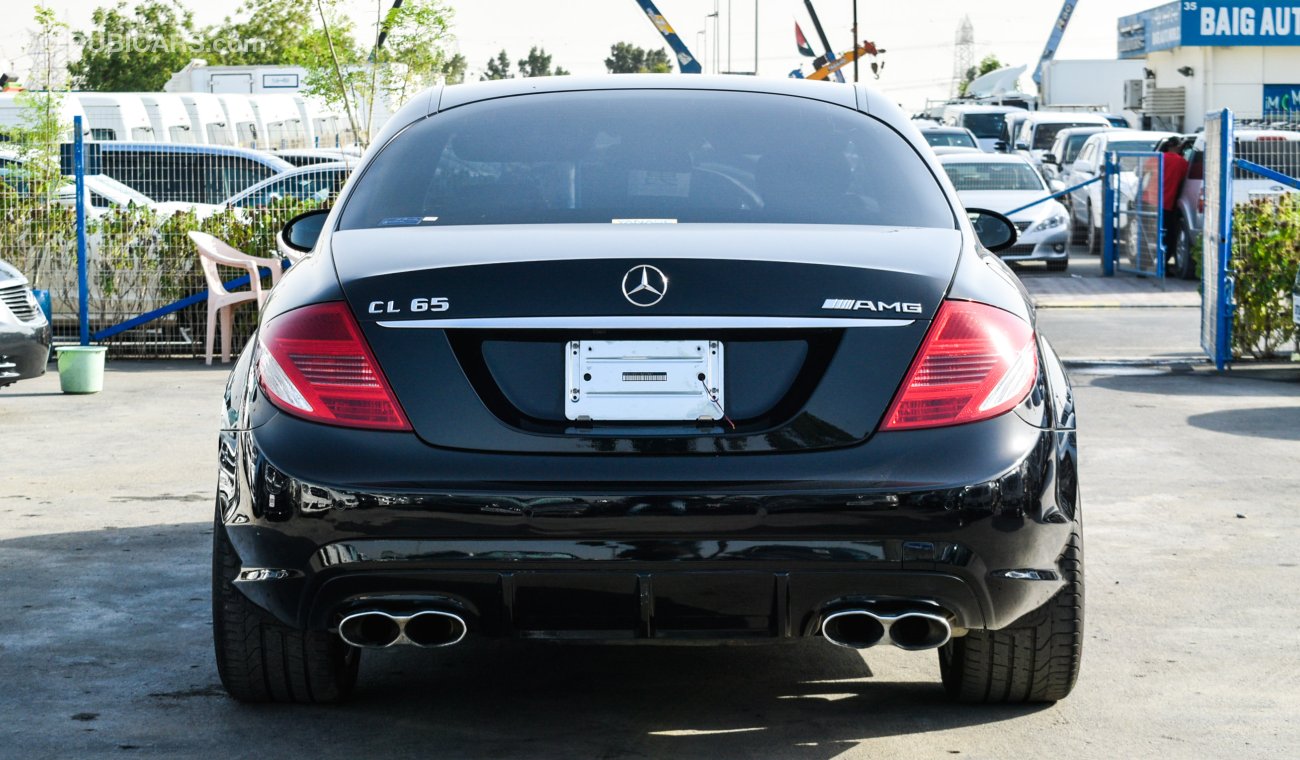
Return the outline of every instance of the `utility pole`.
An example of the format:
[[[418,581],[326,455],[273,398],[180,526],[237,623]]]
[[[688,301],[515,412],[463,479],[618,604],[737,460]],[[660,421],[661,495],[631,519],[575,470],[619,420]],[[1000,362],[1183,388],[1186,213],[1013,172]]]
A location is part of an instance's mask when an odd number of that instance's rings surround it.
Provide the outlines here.
[[[853,30],[853,49],[857,48],[859,39],[858,22],[858,5],[857,0],[853,0],[853,22],[852,26]],[[855,84],[859,82],[859,67],[858,58],[855,56],[853,63],[854,70],[853,75]]]

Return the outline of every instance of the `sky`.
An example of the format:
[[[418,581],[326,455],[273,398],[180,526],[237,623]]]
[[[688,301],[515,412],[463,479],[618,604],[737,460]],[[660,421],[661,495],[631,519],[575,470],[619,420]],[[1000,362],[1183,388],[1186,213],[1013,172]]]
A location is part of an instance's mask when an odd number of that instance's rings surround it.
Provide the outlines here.
[[[860,74],[909,109],[919,109],[928,98],[947,98],[953,73],[954,41],[962,15],[970,15],[974,29],[976,61],[991,53],[1008,65],[1035,65],[1062,5],[1056,0],[857,0],[861,36],[884,50],[882,76],[876,81],[864,65]],[[525,57],[532,45],[540,46],[553,55],[553,63],[578,74],[601,74],[611,45],[622,40],[647,48],[667,47],[635,0],[445,0],[455,11],[453,47],[466,56],[474,80],[487,61],[504,48],[513,61]],[[754,69],[756,0],[657,0],[657,7],[710,72],[716,56],[719,70],[749,71]],[[800,65],[807,75],[812,59],[799,57],[793,40],[796,19],[819,54],[821,49],[802,0],[758,0],[758,75],[783,77]],[[1161,4],[1158,0],[1080,0],[1058,53],[1058,59],[1115,58],[1117,18]],[[24,74],[28,65],[24,53],[33,23],[33,3],[28,0],[10,0],[0,32],[0,68]],[[840,51],[850,48],[853,0],[814,0],[830,42]],[[46,0],[46,4],[75,30],[86,30],[92,10],[117,0]],[[178,0],[192,10],[199,25],[215,23],[238,10],[238,0]],[[393,0],[343,0],[361,30],[372,30],[379,2],[388,7]],[[707,17],[717,9],[717,22]]]

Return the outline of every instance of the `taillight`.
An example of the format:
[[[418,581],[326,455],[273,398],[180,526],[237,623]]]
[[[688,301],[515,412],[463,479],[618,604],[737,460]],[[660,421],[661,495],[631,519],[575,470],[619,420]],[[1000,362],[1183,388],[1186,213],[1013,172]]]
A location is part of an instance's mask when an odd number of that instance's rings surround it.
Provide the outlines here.
[[[885,418],[884,429],[892,430],[955,425],[992,418],[1013,409],[1030,391],[1037,374],[1038,358],[1033,331],[1027,323],[1010,313],[988,305],[962,301],[945,301],[941,306],[895,400]]]
[[[275,317],[261,328],[258,370],[260,385],[274,404],[288,413],[310,420],[327,424],[381,430],[411,430],[409,424],[346,304],[338,301],[304,307]]]

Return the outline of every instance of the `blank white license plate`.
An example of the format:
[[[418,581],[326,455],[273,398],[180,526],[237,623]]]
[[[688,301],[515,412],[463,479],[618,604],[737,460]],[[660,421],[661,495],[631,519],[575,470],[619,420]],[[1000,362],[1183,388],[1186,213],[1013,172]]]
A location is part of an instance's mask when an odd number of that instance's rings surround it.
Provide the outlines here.
[[[722,369],[723,363],[722,342],[705,340],[678,341],[572,341],[566,344],[566,416],[568,420],[617,421],[690,421],[722,419],[724,406]]]

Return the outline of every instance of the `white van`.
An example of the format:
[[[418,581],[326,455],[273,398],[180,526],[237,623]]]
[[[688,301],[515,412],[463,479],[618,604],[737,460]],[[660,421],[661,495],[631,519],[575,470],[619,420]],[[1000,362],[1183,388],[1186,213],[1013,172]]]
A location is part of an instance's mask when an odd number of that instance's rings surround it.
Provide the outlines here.
[[[178,95],[167,93],[146,93],[137,94],[149,117],[151,125],[160,142],[167,142],[181,144],[194,144],[199,142],[183,103]]]
[[[253,94],[247,96],[256,116],[259,127],[259,134],[265,136],[264,145],[258,146],[268,149],[292,149],[309,147],[301,113],[291,96],[282,94]]]
[[[996,144],[1001,138],[1007,115],[1014,113],[1026,113],[1025,109],[1013,106],[973,105],[964,104],[946,106],[943,112],[942,123],[949,126],[961,127],[969,130],[976,136],[981,150],[994,153]]]
[[[235,130],[228,122],[225,111],[218,96],[210,93],[179,93],[178,96],[185,109],[197,144],[233,147],[237,145]]]
[[[348,144],[342,138],[344,132],[343,125],[344,119],[320,100],[299,94],[292,96],[306,130],[308,147],[313,148],[331,149],[344,147]]]
[[[1029,158],[1036,167],[1041,165],[1042,156],[1050,150],[1057,135],[1061,130],[1072,127],[1097,126],[1110,129],[1111,125],[1108,119],[1101,115],[1093,113],[1038,111],[1026,114],[1017,132],[1013,149]]]
[[[249,148],[266,147],[265,138],[260,130],[255,113],[249,101],[249,96],[241,94],[219,94],[218,98],[226,115],[226,124],[232,131],[235,138],[235,146]]]
[[[65,93],[60,96],[59,120],[66,128],[64,139],[70,142],[73,140],[73,131],[74,117],[81,116],[83,140],[91,140],[89,122],[79,101],[69,94]],[[0,93],[0,136],[4,135],[5,127],[25,126],[23,115],[23,104],[18,98],[19,92]],[[42,93],[32,93],[38,96]]]
[[[137,95],[118,93],[76,93],[90,126],[90,139],[97,141],[125,140],[143,142],[160,142],[143,104]]]

